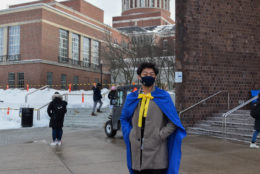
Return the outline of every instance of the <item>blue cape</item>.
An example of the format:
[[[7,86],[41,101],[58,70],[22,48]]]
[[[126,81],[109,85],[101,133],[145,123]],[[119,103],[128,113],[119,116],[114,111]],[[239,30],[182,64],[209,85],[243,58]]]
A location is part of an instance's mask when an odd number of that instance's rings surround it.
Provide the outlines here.
[[[154,88],[156,89],[150,94],[154,97],[153,101],[158,105],[161,110],[177,127],[176,131],[168,137],[168,167],[167,174],[178,174],[181,158],[181,146],[182,140],[186,135],[186,131],[182,125],[177,113],[175,107],[169,94],[165,91],[158,88]],[[133,114],[140,100],[138,97],[138,91],[129,94],[126,99],[120,118],[123,136],[126,144],[127,158],[127,164],[130,174],[133,174],[132,168],[131,153],[130,145],[129,134],[132,128],[132,122],[131,124]]]

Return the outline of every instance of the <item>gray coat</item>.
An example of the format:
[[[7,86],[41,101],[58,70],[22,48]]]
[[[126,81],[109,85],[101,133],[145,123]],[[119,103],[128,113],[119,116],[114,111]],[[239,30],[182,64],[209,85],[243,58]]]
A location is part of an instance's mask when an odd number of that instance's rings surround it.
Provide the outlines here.
[[[167,141],[167,137],[175,131],[176,126],[172,122],[168,121],[168,118],[164,115],[160,109],[153,100],[150,100],[149,106],[147,115],[145,123],[144,137],[143,141],[142,160],[141,157],[141,128],[138,127],[138,121],[140,106],[140,102],[136,109],[132,118],[132,125],[133,127],[129,135],[131,147],[132,165],[132,169],[139,171],[146,169],[164,169],[168,168],[168,154]]]

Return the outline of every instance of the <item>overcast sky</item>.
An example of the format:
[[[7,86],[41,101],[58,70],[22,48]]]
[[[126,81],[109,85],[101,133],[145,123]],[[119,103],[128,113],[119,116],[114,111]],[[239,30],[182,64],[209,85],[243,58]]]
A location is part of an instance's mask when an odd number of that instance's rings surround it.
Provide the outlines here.
[[[106,24],[111,25],[112,23],[112,17],[115,16],[120,16],[121,14],[121,0],[84,0],[104,10],[104,19]],[[9,5],[17,4],[19,3],[37,1],[35,0],[0,0],[0,10],[8,8]],[[170,4],[171,12],[171,16],[174,20],[175,18],[175,0],[171,0],[171,6]],[[58,1],[65,1],[63,0],[55,0]]]

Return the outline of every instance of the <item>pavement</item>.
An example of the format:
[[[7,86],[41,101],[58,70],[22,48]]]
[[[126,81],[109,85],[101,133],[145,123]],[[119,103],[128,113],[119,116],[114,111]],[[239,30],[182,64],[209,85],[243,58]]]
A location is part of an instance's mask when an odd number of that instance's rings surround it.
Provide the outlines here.
[[[118,132],[115,138],[111,139],[106,137],[103,128],[94,129],[84,128],[74,128],[64,127],[63,143],[61,147],[51,147],[49,144],[51,140],[51,128],[31,128],[11,130],[0,130],[0,174],[90,174],[129,174],[126,166],[125,147],[121,132]],[[179,174],[228,174],[232,173],[241,174],[258,174],[260,170],[259,160],[260,162],[260,149],[250,149],[248,144],[223,140],[204,136],[190,135],[184,139],[182,149],[182,159]]]

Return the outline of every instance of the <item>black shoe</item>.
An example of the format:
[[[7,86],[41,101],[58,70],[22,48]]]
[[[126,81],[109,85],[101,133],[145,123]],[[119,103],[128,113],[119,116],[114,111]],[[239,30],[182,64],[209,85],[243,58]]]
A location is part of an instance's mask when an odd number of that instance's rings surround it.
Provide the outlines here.
[[[97,112],[101,113],[103,112],[99,109],[97,109]]]
[[[112,115],[110,115],[109,114],[108,119],[112,119]]]
[[[91,115],[92,116],[97,116],[93,111]]]

